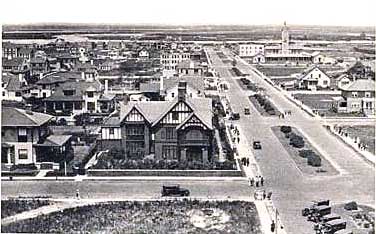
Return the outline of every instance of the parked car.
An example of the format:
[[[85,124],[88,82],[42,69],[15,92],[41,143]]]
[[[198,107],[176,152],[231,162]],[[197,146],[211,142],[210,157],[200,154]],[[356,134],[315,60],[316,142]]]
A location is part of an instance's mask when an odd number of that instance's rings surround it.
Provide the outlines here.
[[[254,141],[253,144],[253,149],[262,149],[261,142],[259,141]]]
[[[248,108],[244,108],[244,114],[246,115],[250,115],[250,109]]]
[[[182,188],[181,189],[180,185],[164,185],[162,186],[162,190],[161,192],[162,196],[188,196],[190,195],[190,191],[188,189]]]

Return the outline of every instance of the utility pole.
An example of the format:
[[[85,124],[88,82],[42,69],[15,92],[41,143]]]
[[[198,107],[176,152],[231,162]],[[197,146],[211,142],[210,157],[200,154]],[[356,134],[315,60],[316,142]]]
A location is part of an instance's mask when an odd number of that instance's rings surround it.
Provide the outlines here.
[[[276,207],[275,216],[276,224],[275,233],[277,234],[278,230],[278,211]]]

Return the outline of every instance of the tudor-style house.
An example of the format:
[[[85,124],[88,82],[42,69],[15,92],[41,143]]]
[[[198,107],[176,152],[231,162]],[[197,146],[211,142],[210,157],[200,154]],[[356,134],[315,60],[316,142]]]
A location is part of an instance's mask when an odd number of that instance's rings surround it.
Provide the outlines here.
[[[101,134],[100,146],[103,150],[114,148],[123,149],[127,157],[138,158],[142,158],[148,155],[153,155],[156,160],[177,160],[181,161],[188,160],[210,161],[213,160],[212,155],[213,130],[212,121],[212,108],[211,99],[203,98],[192,99],[186,96],[186,92],[187,86],[186,82],[179,82],[178,96],[173,101],[159,101],[136,103],[130,103],[122,107],[120,117],[115,117],[109,118],[102,127]]]
[[[34,164],[38,166],[43,163],[52,163],[55,168],[58,168],[61,161],[67,161],[73,156],[71,153],[70,141],[71,135],[51,135],[49,128],[49,123],[53,116],[36,112],[3,106],[1,119],[2,143],[1,147],[2,151],[2,164],[6,166],[21,164]]]

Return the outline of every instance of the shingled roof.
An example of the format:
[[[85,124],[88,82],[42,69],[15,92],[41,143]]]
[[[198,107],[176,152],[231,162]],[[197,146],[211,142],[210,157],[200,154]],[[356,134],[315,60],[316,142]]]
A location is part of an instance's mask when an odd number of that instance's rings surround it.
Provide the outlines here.
[[[370,79],[358,79],[353,82],[343,87],[342,86],[342,90],[347,91],[366,91],[375,92],[375,81]]]
[[[120,120],[123,121],[125,117],[129,114],[132,109],[135,108],[141,113],[150,124],[155,125],[179,102],[178,98],[173,99],[175,100],[169,101],[155,101],[149,102],[131,103],[122,106],[121,111],[121,115]],[[210,129],[212,129],[212,104],[211,99],[205,98],[196,98],[192,99],[188,97],[184,102],[189,106],[190,106],[196,116]]]
[[[21,109],[9,107],[3,107],[2,112],[2,117],[1,115],[2,124],[1,122],[2,127],[6,126],[7,127],[28,126],[33,127],[37,127],[42,125],[46,123],[54,117],[50,115],[37,112],[28,111]]]

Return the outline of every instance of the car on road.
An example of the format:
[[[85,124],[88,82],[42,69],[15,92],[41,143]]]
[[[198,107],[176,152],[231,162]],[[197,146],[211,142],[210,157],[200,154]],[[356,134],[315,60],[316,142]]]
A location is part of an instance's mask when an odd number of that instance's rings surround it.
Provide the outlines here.
[[[240,114],[236,112],[233,112],[230,117],[229,119],[232,120],[239,120],[240,118]]]
[[[163,185],[162,188],[161,195],[164,196],[188,196],[190,195],[190,191],[188,189],[182,188],[181,189],[180,185]]]
[[[245,109],[244,107],[244,115],[250,115],[250,110],[247,106]]]
[[[253,144],[253,149],[262,149],[261,142],[259,141],[254,141]]]

